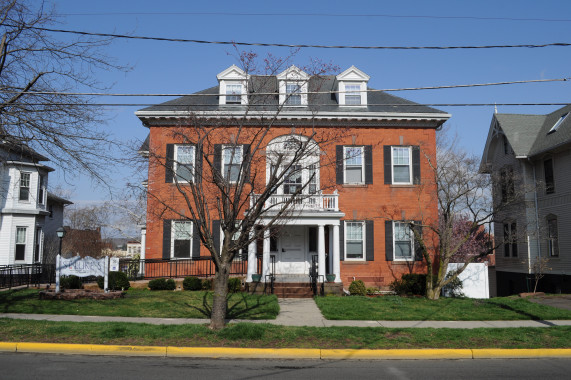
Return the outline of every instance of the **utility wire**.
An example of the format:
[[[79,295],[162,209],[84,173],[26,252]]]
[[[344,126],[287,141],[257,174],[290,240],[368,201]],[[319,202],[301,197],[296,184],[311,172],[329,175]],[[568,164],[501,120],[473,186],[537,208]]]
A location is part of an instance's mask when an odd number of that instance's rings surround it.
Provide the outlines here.
[[[216,41],[189,39],[129,35],[110,33],[100,33],[61,29],[26,26],[26,28],[36,30],[58,33],[68,33],[89,36],[141,40],[164,41],[171,42],[226,45],[249,46],[276,47],[301,48],[343,49],[359,49],[382,50],[447,50],[470,49],[518,48],[570,47],[571,43],[559,42],[555,43],[535,44],[497,45],[463,46],[368,46],[346,45],[324,45],[302,44],[288,44],[270,43],[248,42],[224,41]],[[18,25],[4,24],[5,26],[14,27],[18,27]]]
[[[571,76],[565,78],[545,79],[531,80],[511,81],[484,83],[453,85],[434,86],[379,89],[372,89],[353,91],[327,91],[297,92],[295,94],[309,94],[313,95],[318,94],[362,93],[410,91],[425,90],[464,88],[507,85],[552,82],[562,82],[571,81]],[[196,97],[208,97],[224,95],[232,95],[226,94],[179,93],[141,93],[137,94],[119,93],[92,93],[70,92],[42,91],[27,91],[26,94],[31,95],[52,95],[75,96],[99,96],[122,97],[181,97],[185,96]],[[263,92],[261,93],[256,92],[244,94],[243,95],[257,96],[270,95],[276,95],[279,93],[273,92]],[[5,89],[0,88],[0,93],[20,93],[22,89]],[[280,94],[286,95],[285,92]],[[235,94],[238,96],[241,94]]]
[[[566,106],[571,104],[571,102],[526,103],[428,103],[424,104],[418,103],[404,103],[368,104],[368,106],[405,107],[416,107],[420,106],[435,107],[476,107],[499,106]],[[156,107],[185,108],[200,107],[205,105],[188,105],[166,104],[142,103],[85,103],[80,106],[107,107],[144,107],[151,106]],[[26,106],[77,106],[77,103],[25,103]],[[250,107],[254,111],[259,107],[277,107],[277,104],[257,104],[255,105],[235,105],[236,108],[245,108]],[[331,106],[331,104],[312,104],[309,106]],[[218,109],[222,116],[225,111]],[[227,111],[232,111],[231,105]]]
[[[65,16],[106,16],[121,15],[146,16],[144,15],[159,16],[163,15],[170,16],[186,16],[191,15],[206,16],[210,15],[219,16],[261,16],[266,17],[270,16],[305,17],[351,17],[368,18],[372,17],[379,18],[401,18],[424,19],[438,19],[481,20],[514,21],[530,21],[553,22],[571,22],[571,19],[530,18],[494,17],[460,16],[440,16],[418,15],[373,14],[351,14],[329,13],[258,13],[226,12],[99,12],[97,13],[64,13],[58,15]]]

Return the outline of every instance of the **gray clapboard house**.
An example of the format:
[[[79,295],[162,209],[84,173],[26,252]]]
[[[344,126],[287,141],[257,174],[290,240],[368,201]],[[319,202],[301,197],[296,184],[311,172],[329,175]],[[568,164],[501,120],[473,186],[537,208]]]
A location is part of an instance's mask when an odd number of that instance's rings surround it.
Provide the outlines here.
[[[521,193],[520,200],[498,212],[494,226],[494,235],[500,245],[496,251],[497,296],[533,291],[535,273],[539,266],[545,275],[539,282],[539,291],[571,293],[571,104],[545,115],[502,114],[497,113],[493,116],[481,163],[481,171],[492,175],[494,179],[493,193],[495,205],[508,201],[511,195]]]

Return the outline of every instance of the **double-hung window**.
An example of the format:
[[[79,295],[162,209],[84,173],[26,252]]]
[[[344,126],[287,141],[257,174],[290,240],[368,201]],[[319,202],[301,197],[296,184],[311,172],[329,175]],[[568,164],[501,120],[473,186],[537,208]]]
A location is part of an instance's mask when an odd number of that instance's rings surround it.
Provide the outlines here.
[[[302,165],[290,165],[286,172],[284,176],[284,180],[283,189],[284,194],[294,194],[301,189],[302,185]]]
[[[557,219],[554,215],[547,218],[548,234],[548,248],[549,256],[554,257],[558,257],[559,255],[558,232],[558,228]]]
[[[174,171],[178,182],[185,182],[189,183],[194,181],[194,172],[196,151],[194,145],[175,145],[174,160]]]
[[[517,230],[517,225],[515,221],[511,223],[503,223],[504,233],[504,257],[518,257],[518,253]]]
[[[295,105],[293,106],[301,105],[301,84],[299,84],[294,82],[292,83],[286,83],[286,104],[289,105]]]
[[[414,250],[414,236],[412,232],[408,223],[404,222],[394,222],[393,229],[394,255],[394,260],[413,260]]]
[[[345,86],[345,104],[348,105],[361,105],[361,97],[360,93],[361,87],[359,84],[348,84],[346,85]]]
[[[240,84],[226,84],[226,104],[241,104],[242,89],[242,85]]]
[[[545,189],[545,193],[548,194],[553,194],[555,191],[554,175],[553,166],[553,158],[549,158],[544,161],[544,169]]]
[[[308,166],[309,186],[309,194],[315,194],[317,191],[318,180],[317,175],[318,175],[317,170],[317,165],[315,164],[311,164]]]
[[[230,145],[226,146],[223,146],[222,172],[225,179],[232,183],[237,182],[239,175],[243,157],[243,149],[242,145]]]
[[[192,222],[188,221],[172,221],[171,248],[171,258],[188,258],[192,257]]]
[[[345,244],[346,242],[345,251],[345,260],[364,260],[365,244],[365,236],[364,222],[345,222]]]
[[[45,205],[45,189],[46,191],[45,176],[43,175],[39,175],[39,179],[38,196],[38,203],[43,205],[44,203]]]
[[[15,253],[15,260],[18,261],[24,261],[25,259],[26,247],[26,240],[27,228],[25,227],[17,227],[16,230]]]
[[[27,172],[20,172],[20,179],[19,196],[19,200],[22,201],[29,201],[30,189],[30,183],[31,173]]]
[[[392,184],[412,184],[412,170],[411,147],[393,146],[392,149]]]
[[[344,148],[345,152],[344,157],[345,155],[345,169],[344,173],[345,175],[344,182],[349,184],[354,183],[364,183],[364,170],[363,165],[364,161],[363,156],[364,151],[363,147],[346,146]]]

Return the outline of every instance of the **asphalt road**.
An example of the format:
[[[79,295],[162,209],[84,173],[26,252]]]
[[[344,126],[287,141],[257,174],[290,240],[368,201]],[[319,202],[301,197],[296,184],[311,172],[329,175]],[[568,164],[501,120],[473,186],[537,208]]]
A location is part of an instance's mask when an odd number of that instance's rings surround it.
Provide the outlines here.
[[[75,380],[106,379],[175,379],[179,378],[202,379],[260,379],[269,378],[273,380],[286,379],[325,379],[329,380],[340,379],[488,379],[568,379],[571,372],[571,359],[431,360],[332,361],[318,360],[228,360],[173,358],[60,355],[14,353],[1,353],[0,358],[0,376],[3,380],[12,379],[71,379]]]

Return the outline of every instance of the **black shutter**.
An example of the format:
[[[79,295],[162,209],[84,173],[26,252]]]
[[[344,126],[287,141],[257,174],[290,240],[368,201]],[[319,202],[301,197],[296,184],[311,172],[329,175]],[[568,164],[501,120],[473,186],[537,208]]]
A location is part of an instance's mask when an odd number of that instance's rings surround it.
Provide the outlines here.
[[[221,224],[220,220],[213,220],[212,223],[212,235],[214,246],[215,249],[218,255],[220,255],[220,248],[221,244],[220,240],[221,232]]]
[[[413,178],[413,183],[416,184],[420,184],[421,171],[420,170],[420,151],[419,146],[413,146],[412,148]]]
[[[366,222],[365,220],[366,250],[366,261],[374,261],[374,221],[372,220],[367,220]]]
[[[192,245],[193,243],[192,250],[192,256],[193,258],[200,257],[200,251],[201,241],[199,235],[199,227],[198,223],[195,222],[197,221],[193,221],[193,238]]]
[[[170,259],[171,253],[171,231],[172,221],[167,219],[163,220],[163,251],[162,258],[167,260]]]
[[[343,150],[344,150],[342,145],[337,145],[336,148],[336,184],[343,184],[343,179],[344,175],[343,174],[344,163]]]
[[[197,144],[196,147],[195,167],[194,180],[195,183],[201,183],[202,179],[203,156],[202,144]]]
[[[394,257],[393,252],[393,222],[389,220],[385,221],[385,246],[386,260],[389,261],[393,261]]]
[[[339,232],[339,257],[340,261],[344,261],[344,250],[345,246],[344,229],[344,221],[340,221]]]
[[[174,171],[174,144],[167,144],[166,147],[165,173],[165,182],[168,183],[173,183],[174,174],[173,169]]]
[[[392,173],[391,152],[391,146],[384,146],[384,183],[387,184],[392,184]]]
[[[365,145],[364,148],[365,170],[365,184],[373,184],[373,170],[372,149],[372,145]]]
[[[415,255],[415,261],[422,261],[423,259],[423,255],[422,251],[421,246],[418,242],[415,237],[414,245]],[[422,238],[422,230],[421,221],[414,221],[415,227],[415,232],[418,233],[419,237]]]
[[[213,173],[215,181],[217,178],[217,176],[223,177],[221,172],[222,162],[222,145],[220,144],[215,144],[214,147],[213,169]]]
[[[250,180],[251,160],[250,154],[251,152],[251,144],[243,144],[242,147],[243,152],[243,156],[242,167],[247,169],[243,174],[245,179],[244,182],[249,184]]]

